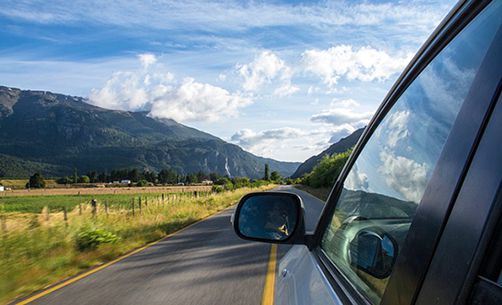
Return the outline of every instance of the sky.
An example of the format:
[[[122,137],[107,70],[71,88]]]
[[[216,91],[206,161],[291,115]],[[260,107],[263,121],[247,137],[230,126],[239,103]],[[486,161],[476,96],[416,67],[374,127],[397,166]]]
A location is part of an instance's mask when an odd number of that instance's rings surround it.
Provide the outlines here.
[[[0,0],[0,85],[33,90],[44,90],[88,98],[89,103],[105,108],[132,111],[148,111],[151,117],[171,118],[183,124],[208,132],[258,155],[285,161],[304,161],[355,130],[366,125],[403,69],[455,3],[451,0],[371,1],[151,1],[129,0],[104,1],[86,0],[62,1]]]

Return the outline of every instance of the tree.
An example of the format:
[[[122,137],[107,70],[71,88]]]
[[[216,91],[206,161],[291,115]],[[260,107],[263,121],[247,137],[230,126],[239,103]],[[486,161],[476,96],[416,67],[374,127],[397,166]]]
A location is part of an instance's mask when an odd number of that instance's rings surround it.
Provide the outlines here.
[[[268,163],[266,163],[264,169],[264,175],[263,180],[270,180],[269,167]]]
[[[89,176],[85,175],[83,175],[78,178],[78,183],[90,183],[90,179]]]
[[[209,175],[209,180],[214,181],[212,182],[216,182],[220,177],[221,176],[216,173],[212,172]]]
[[[197,175],[195,174],[190,174],[186,175],[186,176],[185,180],[187,184],[197,183]]]
[[[134,168],[128,172],[128,178],[133,182],[138,182],[141,178],[141,176],[138,170],[139,169]]]
[[[26,188],[45,188],[45,184],[46,186],[44,179],[40,173],[35,173],[34,175],[30,177],[29,181],[26,186],[28,187]]]
[[[105,172],[101,172],[97,177],[97,181],[100,182],[108,182],[108,180],[107,176]]]
[[[78,182],[78,177],[77,170],[78,169],[74,168],[73,181],[71,182],[76,183]]]
[[[87,174],[87,175],[89,178],[91,183],[94,183],[98,181],[97,174],[97,172],[96,171],[92,171]]]
[[[56,180],[57,183],[60,184],[70,184],[72,183],[72,179],[70,177],[66,176],[64,177],[62,177]]]
[[[155,183],[157,178],[157,176],[154,172],[150,171],[144,171],[143,174],[144,180],[148,181],[149,182]]]
[[[272,171],[270,177],[271,180],[277,182],[281,180],[282,178],[278,171]]]
[[[164,169],[160,171],[157,176],[158,181],[163,184],[176,184],[178,179],[177,174],[174,170],[170,169]]]

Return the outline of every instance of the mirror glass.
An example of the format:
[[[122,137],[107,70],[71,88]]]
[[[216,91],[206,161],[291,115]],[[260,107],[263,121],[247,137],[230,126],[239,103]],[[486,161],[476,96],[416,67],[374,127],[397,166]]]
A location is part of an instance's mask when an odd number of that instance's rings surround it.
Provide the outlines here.
[[[381,235],[370,231],[363,231],[358,234],[350,244],[350,262],[352,266],[367,273],[372,276],[381,279],[390,275],[394,263],[397,250],[396,242],[389,235],[385,233]]]
[[[238,229],[241,234],[246,237],[274,241],[281,241],[285,240],[293,233],[296,228],[300,205],[299,200],[290,194],[270,194],[263,193],[245,198],[241,203],[238,215]]]

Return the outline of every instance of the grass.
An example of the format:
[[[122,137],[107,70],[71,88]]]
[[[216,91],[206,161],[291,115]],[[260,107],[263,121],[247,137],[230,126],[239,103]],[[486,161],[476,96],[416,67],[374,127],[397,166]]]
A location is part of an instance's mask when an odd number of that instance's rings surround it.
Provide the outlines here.
[[[154,199],[158,199],[163,193],[143,193],[139,192],[134,194],[106,194],[84,195],[54,195],[32,196],[22,196],[0,197],[0,207],[6,212],[40,213],[46,206],[51,211],[62,211],[65,206],[70,211],[80,204],[88,204],[92,199],[96,199],[100,203],[104,204],[105,202],[111,206],[130,206],[132,199],[138,200],[138,197]],[[176,193],[176,196],[187,197],[194,193],[192,192],[187,192],[183,193]],[[165,194],[168,196],[173,196],[173,194]]]
[[[4,207],[10,207],[10,211],[2,213],[0,233],[0,303],[5,303],[16,298],[24,296],[65,278],[79,273],[92,266],[102,264],[145,244],[159,239],[194,222],[224,209],[236,203],[244,194],[254,191],[270,189],[274,186],[268,186],[257,189],[244,188],[217,194],[206,194],[198,198],[190,196],[171,195],[162,202],[161,197],[148,195],[148,205],[146,205],[144,196],[141,211],[136,200],[134,216],[130,205],[132,195],[109,195],[99,199],[96,218],[92,217],[92,207],[88,204],[83,205],[81,214],[77,205],[82,198],[76,199],[71,196],[46,196],[47,198],[37,198],[52,207],[64,205],[76,207],[72,210],[68,210],[66,222],[63,212],[47,213],[48,209],[42,209],[41,213],[26,212],[28,204],[36,204],[36,200],[21,204],[15,201],[3,202]],[[95,236],[102,242],[95,247],[82,248],[82,243],[76,241],[83,237]],[[103,202],[105,198],[110,202],[108,214],[105,213]]]

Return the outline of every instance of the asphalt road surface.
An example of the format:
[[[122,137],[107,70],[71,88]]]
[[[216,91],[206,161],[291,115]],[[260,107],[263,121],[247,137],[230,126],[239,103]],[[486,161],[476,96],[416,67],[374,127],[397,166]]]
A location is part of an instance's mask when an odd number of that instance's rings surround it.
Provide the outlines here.
[[[29,304],[91,304],[95,305],[130,304],[211,305],[260,304],[262,296],[270,249],[270,244],[245,241],[238,238],[231,227],[230,218],[233,208],[198,223],[183,231],[121,261],[80,280],[40,298]],[[295,192],[302,197],[306,210],[306,231],[313,230],[324,203],[304,192],[290,187],[281,187],[277,189]],[[279,246],[278,259],[288,250],[289,246]]]

